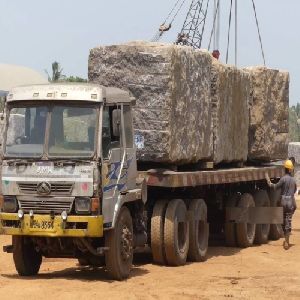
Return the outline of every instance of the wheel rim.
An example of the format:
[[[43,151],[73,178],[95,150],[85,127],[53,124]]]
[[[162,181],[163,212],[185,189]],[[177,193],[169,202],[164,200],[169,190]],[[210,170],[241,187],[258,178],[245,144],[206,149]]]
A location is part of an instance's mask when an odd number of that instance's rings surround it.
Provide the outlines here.
[[[124,225],[121,232],[121,248],[120,246],[121,252],[121,257],[123,261],[128,261],[130,258],[132,254],[132,233],[129,227],[125,225]]]

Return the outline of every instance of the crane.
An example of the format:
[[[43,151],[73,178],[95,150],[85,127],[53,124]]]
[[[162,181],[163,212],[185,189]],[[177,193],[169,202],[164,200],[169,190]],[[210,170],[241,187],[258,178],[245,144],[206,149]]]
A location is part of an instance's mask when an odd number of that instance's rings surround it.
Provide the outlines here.
[[[176,42],[176,44],[186,45],[191,46],[195,48],[201,48],[206,21],[208,10],[210,0],[194,0],[192,1],[181,31],[178,35]]]
[[[201,49],[206,28],[209,8],[210,8],[211,0],[192,0],[182,28],[176,39],[175,44],[187,46],[190,46],[196,49]],[[213,44],[213,49],[212,54],[215,58],[219,59],[220,54],[219,49],[220,23],[220,4],[221,0],[214,0],[213,10],[214,14],[213,15],[212,27],[209,40],[208,49],[210,51],[212,42]],[[237,66],[238,38],[238,0],[227,0],[230,4],[228,28],[226,58],[226,63],[228,63],[230,43],[230,36],[233,10],[234,10],[235,26],[235,63]],[[172,28],[172,24],[186,2],[188,0],[177,0],[173,8],[159,28],[159,30],[151,41],[156,42],[168,31]],[[256,10],[255,0],[250,0],[252,3],[259,39],[264,65],[266,65],[261,35]]]

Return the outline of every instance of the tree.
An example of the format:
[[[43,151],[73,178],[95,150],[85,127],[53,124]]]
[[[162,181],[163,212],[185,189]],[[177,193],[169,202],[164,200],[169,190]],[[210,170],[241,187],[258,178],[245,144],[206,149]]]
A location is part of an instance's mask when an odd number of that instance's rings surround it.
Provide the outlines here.
[[[66,76],[65,81],[72,82],[87,82],[87,79],[82,78],[77,76],[76,77],[74,76],[69,76],[71,77],[67,77]]]
[[[48,81],[51,82],[56,82],[61,80],[64,76],[62,73],[63,70],[60,65],[57,61],[54,61],[52,64],[52,75],[50,76],[48,71],[46,69],[45,72],[47,73],[48,77]]]
[[[61,67],[60,63],[59,63],[56,61],[55,60],[52,64],[52,72],[51,77],[46,69],[45,71],[48,76],[48,81],[51,82],[87,82],[87,79],[82,78],[77,76],[70,76],[68,77],[62,74],[63,70]]]
[[[295,106],[293,106],[289,108],[289,140],[292,142],[300,142],[300,105],[299,103]]]

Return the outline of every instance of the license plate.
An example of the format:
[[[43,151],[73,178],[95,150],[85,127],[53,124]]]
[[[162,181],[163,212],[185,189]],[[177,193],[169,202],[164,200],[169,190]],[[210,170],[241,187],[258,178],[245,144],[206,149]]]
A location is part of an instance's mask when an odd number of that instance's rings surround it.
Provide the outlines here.
[[[32,220],[30,223],[30,229],[34,231],[54,231],[54,221],[50,220]]]

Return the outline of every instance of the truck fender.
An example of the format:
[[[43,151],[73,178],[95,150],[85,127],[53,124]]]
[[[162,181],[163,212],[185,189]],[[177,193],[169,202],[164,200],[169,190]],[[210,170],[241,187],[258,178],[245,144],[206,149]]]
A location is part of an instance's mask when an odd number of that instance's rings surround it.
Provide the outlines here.
[[[113,217],[112,224],[111,228],[114,228],[120,211],[124,204],[137,201],[141,201],[142,199],[142,189],[136,189],[132,190],[126,191],[126,193],[120,193],[118,197],[117,203],[115,204],[114,213]]]

